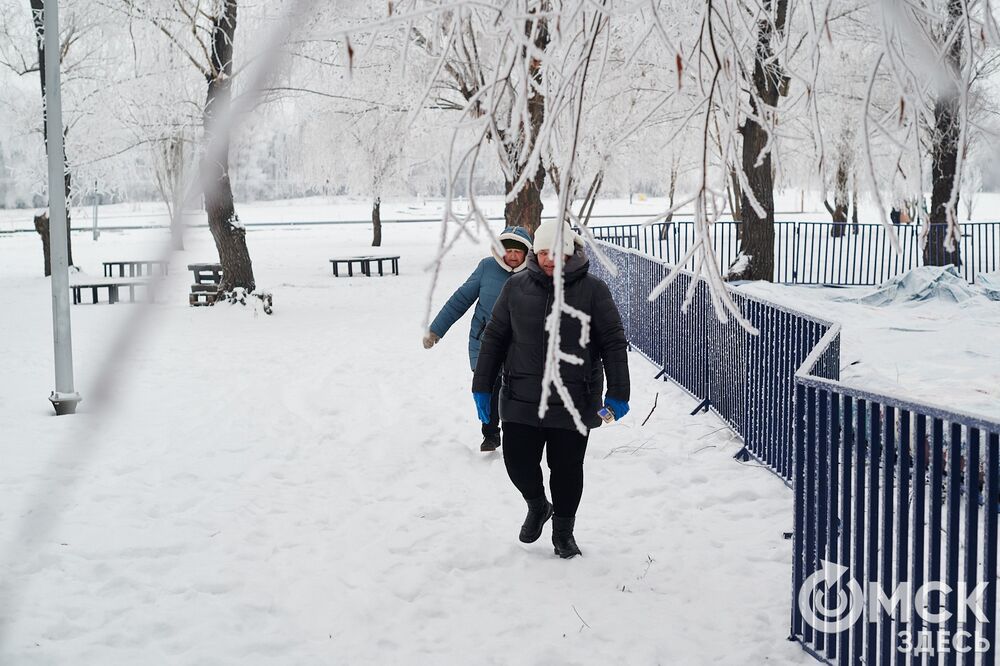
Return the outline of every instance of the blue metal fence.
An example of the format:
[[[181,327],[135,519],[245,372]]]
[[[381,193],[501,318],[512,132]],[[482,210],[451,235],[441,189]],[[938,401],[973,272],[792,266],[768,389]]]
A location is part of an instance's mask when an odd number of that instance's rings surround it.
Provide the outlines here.
[[[775,258],[774,281],[785,283],[854,285],[874,285],[923,264],[919,227],[915,225],[898,225],[894,227],[899,238],[901,253],[894,253],[885,226],[878,224],[845,225],[827,222],[775,222]],[[648,226],[638,223],[590,227],[595,237],[618,246],[638,250],[650,256],[675,264],[683,258],[695,240],[693,221],[658,222]],[[975,282],[978,274],[1000,270],[1000,222],[979,222],[961,224],[962,236],[959,246],[962,264],[959,270],[968,282]],[[713,225],[713,247],[718,258],[720,270],[725,271],[733,264],[739,253],[739,223],[720,221]],[[690,270],[695,266],[691,259],[684,267]]]
[[[743,438],[747,451],[787,480],[791,480],[791,403],[794,392],[795,371],[833,324],[734,290],[733,299],[761,334],[752,336],[731,319],[724,324],[717,319],[706,284],[698,284],[687,312],[680,311],[693,276],[683,271],[658,299],[650,303],[647,296],[670,271],[663,262],[635,251],[601,244],[618,272],[615,277],[594,258],[590,271],[607,282],[621,312],[627,336],[633,348],[645,356],[666,375],[726,421]]]
[[[810,619],[816,614],[793,599],[791,635],[822,657],[843,664],[933,663],[995,664],[996,581],[997,577],[998,439],[1000,424],[982,418],[844,386],[817,366],[829,351],[824,340],[796,376],[794,477],[795,527],[793,590],[797,592],[810,575],[822,569],[824,560],[845,566],[863,593],[863,614],[836,632],[816,630]],[[898,591],[911,606],[892,613],[872,601],[880,591],[890,598]],[[966,606],[966,601],[979,584],[987,584],[981,598],[983,620]],[[948,586],[921,603],[927,584]],[[933,615],[943,612],[940,623]]]
[[[685,271],[655,302],[646,297],[669,272],[663,261],[604,242],[600,245],[618,271],[614,276],[592,256],[591,271],[608,283],[622,314],[629,342],[668,376],[724,419],[743,440],[747,451],[793,486],[794,506],[791,637],[817,658],[840,664],[923,664],[931,656],[947,664],[995,664],[997,549],[997,513],[1000,488],[1000,424],[982,418],[847,387],[839,382],[840,327],[732,289],[731,296],[761,334],[750,336],[734,322],[722,323],[716,318],[705,284],[699,284],[686,314],[680,308],[693,276]],[[890,600],[903,583],[910,587],[900,598],[910,604],[890,615],[876,599],[880,589]],[[982,602],[983,622],[965,606],[966,599],[980,582],[988,584]],[[950,593],[933,592],[925,603],[915,593],[931,582],[948,586]],[[830,598],[834,609],[846,612],[833,627],[823,624]],[[800,605],[800,592],[814,584],[819,597],[807,595],[806,606]],[[940,625],[928,621],[944,611]]]

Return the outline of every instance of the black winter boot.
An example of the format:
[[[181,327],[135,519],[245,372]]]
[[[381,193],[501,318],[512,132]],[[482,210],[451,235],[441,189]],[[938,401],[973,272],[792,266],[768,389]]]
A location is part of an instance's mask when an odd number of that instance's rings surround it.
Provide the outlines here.
[[[537,499],[527,500],[528,508],[528,512],[519,534],[519,541],[526,543],[533,543],[539,538],[542,532],[544,525],[552,515],[552,507],[544,495]]]
[[[481,452],[492,452],[501,446],[501,436],[499,432],[485,435],[480,448]]]
[[[555,554],[565,559],[571,558],[582,554],[574,539],[573,533],[575,517],[566,517],[552,516],[552,540]]]

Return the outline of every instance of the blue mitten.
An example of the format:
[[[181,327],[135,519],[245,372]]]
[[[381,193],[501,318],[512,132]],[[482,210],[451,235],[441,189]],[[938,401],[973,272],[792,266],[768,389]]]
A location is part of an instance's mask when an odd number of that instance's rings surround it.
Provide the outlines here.
[[[622,418],[629,412],[630,408],[628,402],[607,396],[604,401],[607,406],[611,408],[615,415],[616,420],[620,420]]]
[[[491,409],[490,401],[491,399],[491,394],[484,392],[473,392],[473,397],[476,404],[479,420],[486,425],[490,421]]]

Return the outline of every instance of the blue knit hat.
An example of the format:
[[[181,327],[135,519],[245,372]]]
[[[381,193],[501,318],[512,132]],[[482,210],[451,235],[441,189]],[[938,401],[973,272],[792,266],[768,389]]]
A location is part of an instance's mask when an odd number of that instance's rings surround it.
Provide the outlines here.
[[[499,234],[499,240],[505,249],[519,249],[527,252],[531,250],[532,246],[530,235],[524,227],[514,226],[508,226]]]

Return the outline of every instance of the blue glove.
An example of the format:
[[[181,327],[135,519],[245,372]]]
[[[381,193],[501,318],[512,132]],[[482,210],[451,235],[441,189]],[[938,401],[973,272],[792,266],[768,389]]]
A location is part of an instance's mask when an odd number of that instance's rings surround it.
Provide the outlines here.
[[[485,424],[489,424],[491,412],[491,407],[490,403],[492,394],[484,392],[473,392],[473,397],[476,404],[479,420]]]
[[[622,418],[629,412],[630,408],[628,402],[607,396],[605,399],[605,405],[611,408],[615,415],[616,420],[620,420]]]

